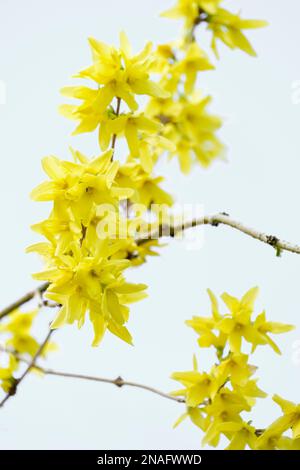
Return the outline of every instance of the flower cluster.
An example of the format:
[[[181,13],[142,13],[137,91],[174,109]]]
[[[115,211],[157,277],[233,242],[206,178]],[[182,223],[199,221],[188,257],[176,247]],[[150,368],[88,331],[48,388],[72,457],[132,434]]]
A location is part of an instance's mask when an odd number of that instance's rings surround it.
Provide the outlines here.
[[[61,105],[60,110],[63,115],[80,123],[72,134],[94,131],[98,129],[100,146],[103,151],[107,150],[112,141],[114,146],[116,136],[125,136],[128,146],[129,153],[131,159],[140,161],[142,167],[146,172],[151,173],[157,149],[173,149],[173,145],[167,140],[160,136],[160,132],[163,126],[158,122],[146,116],[143,112],[139,112],[139,106],[135,95],[144,95],[161,99],[168,98],[169,93],[149,78],[155,61],[155,55],[152,51],[152,46],[149,42],[140,54],[132,55],[131,47],[125,33],[120,33],[120,49],[109,46],[92,38],[89,40],[94,64],[77,74],[75,77],[92,80],[97,88],[91,88],[84,86],[68,87],[62,88],[62,94],[68,97],[81,100],[81,105]],[[121,102],[126,104],[127,110],[121,111]],[[116,99],[116,108],[112,106],[112,101]]]
[[[270,333],[281,333],[291,331],[294,326],[267,321],[264,312],[253,319],[254,304],[258,291],[257,287],[248,291],[240,300],[225,293],[222,298],[228,310],[225,314],[220,313],[217,300],[212,292],[208,291],[212,307],[212,315],[208,317],[195,317],[186,323],[199,335],[198,343],[200,347],[214,347],[218,359],[209,372],[199,372],[195,355],[193,371],[184,372],[176,372],[171,375],[173,379],[180,382],[183,388],[173,393],[174,396],[184,396],[188,410],[179,418],[175,425],[179,424],[184,419],[189,417],[194,424],[204,432],[203,445],[218,446],[221,436],[225,436],[229,441],[227,449],[236,450],[242,450],[248,447],[252,449],[299,448],[300,438],[300,432],[299,407],[276,396],[273,398],[282,408],[283,416],[265,430],[255,428],[247,416],[254,406],[257,398],[263,398],[267,396],[257,385],[257,380],[253,376],[257,368],[249,363],[250,354],[260,345],[269,345],[279,354],[279,349],[270,337]],[[253,346],[247,354],[243,349],[243,340]],[[292,438],[282,434],[291,428],[293,432]]]
[[[154,70],[161,75],[160,85],[171,95],[167,98],[163,98],[156,96],[151,99],[146,111],[149,117],[164,125],[160,133],[175,144],[175,149],[168,152],[171,157],[177,156],[181,170],[185,173],[189,173],[194,162],[196,162],[205,167],[209,166],[216,158],[222,158],[224,154],[224,147],[216,133],[220,129],[222,122],[220,118],[209,113],[207,108],[211,100],[196,89],[198,73],[213,70],[213,66],[205,52],[200,48],[196,41],[195,31],[198,25],[205,23],[213,36],[211,46],[218,57],[217,40],[220,40],[232,49],[238,48],[254,56],[256,54],[242,30],[265,26],[267,22],[255,20],[245,20],[220,7],[221,0],[178,0],[176,6],[162,15],[169,18],[183,18],[185,26],[183,36],[178,42],[160,45],[156,52],[157,57]]]
[[[19,356],[23,358],[33,358],[39,349],[40,345],[36,338],[33,336],[32,329],[33,323],[39,311],[40,310],[36,309],[25,313],[15,309],[9,316],[7,321],[0,325],[0,335],[2,342],[0,349],[0,357],[1,361],[0,370],[0,384],[2,389],[7,393],[12,393],[16,380],[14,374],[18,371],[20,363]],[[52,342],[48,342],[41,354],[42,357],[46,357],[48,353],[56,349],[56,345]]]
[[[111,160],[113,150],[110,150],[91,160],[78,152],[73,152],[75,162],[61,161],[55,157],[46,157],[43,161],[43,167],[50,179],[33,190],[32,197],[38,201],[53,201],[53,208],[48,219],[33,226],[34,230],[43,235],[48,241],[33,245],[27,250],[37,252],[44,258],[46,265],[43,271],[34,275],[35,279],[48,281],[50,283],[46,296],[61,307],[52,325],[55,329],[67,323],[71,324],[77,322],[79,327],[83,325],[88,311],[93,325],[95,334],[93,345],[98,345],[107,329],[129,343],[133,342],[125,325],[129,315],[128,304],[144,297],[145,284],[128,284],[124,277],[124,272],[131,264],[126,253],[128,242],[127,238],[120,238],[117,234],[104,229],[119,226],[105,223],[111,217],[120,217],[120,201],[125,200],[133,194],[133,189],[120,186],[115,180],[119,167],[118,162]]]
[[[217,57],[219,57],[217,46],[217,41],[220,40],[224,44],[231,49],[239,49],[253,56],[257,55],[256,54],[251,44],[243,32],[245,30],[260,28],[267,26],[267,22],[262,20],[244,19],[238,14],[234,14],[227,10],[221,7],[223,0],[177,0],[177,4],[174,7],[163,13],[163,16],[174,19],[184,19],[185,40],[193,39],[196,26],[204,23],[212,34],[211,46]]]

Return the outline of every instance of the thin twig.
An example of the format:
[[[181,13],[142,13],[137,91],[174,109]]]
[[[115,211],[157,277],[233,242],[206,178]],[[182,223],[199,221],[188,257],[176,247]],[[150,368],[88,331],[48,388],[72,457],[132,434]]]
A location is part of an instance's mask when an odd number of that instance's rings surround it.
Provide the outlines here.
[[[226,225],[268,245],[272,246],[279,255],[281,251],[286,251],[291,253],[300,254],[300,246],[280,239],[276,236],[258,231],[245,225],[240,222],[233,219],[225,213],[221,213],[210,216],[205,216],[191,220],[182,224],[174,225],[162,225],[157,229],[143,234],[137,239],[137,243],[140,245],[151,239],[157,239],[166,236],[174,237],[177,234],[188,229],[203,225],[209,225],[217,228],[220,225]],[[0,320],[14,310],[29,301],[35,296],[38,290],[42,294],[48,287],[50,283],[44,283],[35,290],[25,295],[15,302],[10,305],[0,312]]]
[[[117,97],[117,105],[116,109],[115,116],[118,117],[120,112],[121,98]],[[112,138],[111,148],[114,152],[116,143],[117,135],[118,134],[114,134],[112,137]],[[113,160],[113,155],[112,158]]]
[[[269,245],[278,251],[288,251],[296,254],[300,254],[300,246],[280,239],[273,235],[269,235],[263,232],[258,231],[245,225],[238,221],[233,219],[228,215],[224,213],[222,213],[209,216],[205,216],[198,218],[176,225],[162,225],[153,231],[142,234],[137,241],[140,245],[151,239],[156,239],[165,236],[169,236],[174,237],[175,235],[188,229],[203,225],[210,225],[216,227],[220,225],[226,225],[243,233],[253,238]]]
[[[10,397],[16,394],[17,390],[17,389],[20,384],[31,370],[32,368],[36,367],[35,363],[38,358],[42,353],[48,342],[54,330],[49,330],[48,334],[47,335],[44,340],[39,347],[36,353],[30,361],[27,362],[28,366],[23,373],[19,378],[15,380],[14,384],[11,390],[8,392],[0,403],[0,408],[3,407],[3,406]]]
[[[18,360],[23,362],[29,365],[22,377],[18,380],[21,381],[23,376],[27,374],[30,370],[30,369],[34,368],[46,375],[48,375],[90,381],[112,384],[120,388],[126,386],[142,389],[150,392],[160,396],[167,399],[180,403],[185,403],[184,398],[176,397],[150,386],[130,381],[126,381],[120,376],[115,379],[112,379],[100,377],[81,374],[64,372],[46,368],[44,368],[24,358],[14,351],[10,349],[6,348],[0,346],[0,350],[14,355]],[[6,396],[4,402],[8,399]],[[1,402],[0,406],[2,406],[3,402]]]
[[[48,281],[47,283],[42,284],[39,286],[34,290],[26,294],[8,306],[0,312],[0,320],[24,304],[28,302],[34,298],[37,294],[41,294],[45,292],[47,289],[49,285]]]

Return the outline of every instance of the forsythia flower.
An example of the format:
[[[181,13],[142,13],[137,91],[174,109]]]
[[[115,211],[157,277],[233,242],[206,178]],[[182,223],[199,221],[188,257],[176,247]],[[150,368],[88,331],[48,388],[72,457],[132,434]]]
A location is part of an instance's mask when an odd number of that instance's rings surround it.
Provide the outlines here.
[[[256,53],[246,36],[243,34],[242,30],[247,29],[255,29],[264,27],[268,25],[267,21],[257,20],[243,19],[237,14],[233,14],[226,10],[221,8],[219,8],[216,13],[207,19],[208,27],[212,32],[213,36],[211,46],[217,57],[219,57],[217,46],[217,40],[222,41],[227,46],[232,49],[239,49],[252,56],[256,56]]]
[[[207,97],[203,98],[199,93],[195,93],[188,99],[182,95],[176,100],[172,99],[162,100],[155,99],[151,100],[147,108],[147,113],[164,124],[162,131],[162,135],[167,139],[175,144],[174,149],[169,150],[170,157],[177,156],[181,169],[183,173],[189,173],[193,163],[198,162],[204,167],[208,167],[215,159],[223,156],[224,151],[224,147],[216,135],[216,131],[221,127],[222,123],[220,118],[208,112],[207,107],[211,101],[211,97]]]
[[[173,65],[172,72],[175,76],[178,76],[178,82],[181,75],[185,76],[185,81],[184,90],[187,95],[192,92],[194,88],[196,81],[197,77],[197,73],[201,71],[205,71],[214,69],[214,67],[209,61],[207,56],[197,44],[198,43],[193,42],[186,49],[184,58]]]
[[[16,358],[11,354],[9,354],[9,362],[7,366],[8,367],[1,367],[0,365],[0,383],[1,387],[5,393],[11,392],[15,384],[14,372],[17,370],[18,366],[18,362]]]
[[[138,104],[135,99],[135,95],[146,95],[158,98],[166,98],[170,95],[161,87],[150,79],[150,75],[155,59],[151,44],[147,44],[144,50],[136,56],[132,55],[131,48],[125,33],[120,34],[120,50],[93,39],[89,39],[93,56],[93,65],[79,73],[77,77],[90,79],[98,83],[98,89],[93,89],[83,86],[62,88],[62,93],[66,96],[82,100],[82,104],[78,106],[72,105],[64,105],[60,107],[61,113],[67,117],[80,122],[74,133],[91,132],[99,126],[99,140],[102,150],[106,150],[113,135],[125,134],[131,155],[138,158],[143,155],[142,138],[141,133],[156,134],[162,126],[157,122],[153,122],[141,114],[132,114],[138,110]],[[120,106],[121,100],[125,102],[129,108],[130,112],[120,114]],[[117,107],[114,111],[111,103],[115,97],[118,102]],[[144,165],[150,173],[152,167],[152,162]],[[146,159],[141,158],[143,166]]]
[[[291,428],[293,436],[293,439],[300,439],[300,404],[297,405],[289,401],[285,400],[278,395],[274,395],[273,399],[280,407],[283,413],[283,415],[274,422],[264,431],[262,435],[259,439],[258,444],[268,441],[270,439],[274,439],[275,436],[281,436],[283,432]]]
[[[254,29],[264,27],[268,25],[267,21],[247,19],[243,19],[237,14],[233,14],[227,10],[219,6],[223,0],[178,0],[175,7],[163,13],[163,16],[175,19],[183,18],[185,23],[185,27],[187,39],[193,37],[194,29],[197,25],[204,23],[213,34],[211,46],[218,58],[218,53],[216,45],[217,40],[222,41],[227,46],[232,49],[237,48],[253,56],[257,55],[250,43],[242,31],[246,29]]]
[[[23,355],[33,357],[34,357],[38,350],[40,345],[31,332],[34,321],[38,313],[38,309],[24,313],[17,309],[10,313],[6,322],[0,325],[0,335],[3,336],[3,342],[4,346],[3,351],[0,348],[0,356],[4,356],[8,364],[5,368],[0,366],[0,380],[2,389],[7,393],[11,392],[15,386],[16,380],[13,374],[19,369],[19,356]],[[56,345],[52,342],[48,342],[41,355],[45,358],[48,353],[56,349]]]
[[[258,293],[258,288],[252,288],[240,300],[225,293],[221,297],[230,312],[223,315],[219,314],[216,299],[213,297],[216,306],[215,310],[218,314],[215,313],[212,318],[195,317],[186,323],[190,326],[200,335],[199,342],[200,346],[207,347],[213,345],[218,349],[224,349],[226,343],[228,340],[230,350],[235,353],[241,352],[242,338],[252,345],[253,352],[258,345],[263,345],[270,344],[276,353],[280,353],[279,349],[266,333],[281,333],[291,331],[294,327],[291,325],[271,322],[267,322],[265,318],[265,312],[261,313],[253,322],[252,317],[254,307],[254,303]]]
[[[187,372],[176,372],[172,374],[171,378],[175,380],[180,382],[185,388],[172,393],[173,396],[184,396],[186,400],[187,406],[194,407],[199,405],[206,399],[212,399],[216,394],[220,385],[219,381],[214,377],[210,374],[205,373],[201,373],[197,370],[197,366],[195,364],[194,370]]]
[[[198,343],[200,347],[215,346],[219,363],[213,365],[209,373],[199,372],[195,355],[193,371],[173,373],[171,377],[185,387],[171,394],[184,397],[187,407],[186,412],[176,421],[175,426],[181,423],[187,417],[205,433],[201,444],[208,444],[214,447],[218,445],[222,434],[229,442],[226,450],[261,449],[300,449],[300,405],[296,405],[277,396],[273,397],[274,401],[280,405],[284,415],[278,419],[265,430],[256,429],[251,422],[245,418],[244,414],[250,412],[256,403],[256,398],[264,398],[268,395],[257,386],[257,379],[252,378],[257,368],[249,363],[249,356],[241,351],[242,346],[241,337],[246,337],[248,342],[254,345],[261,344],[270,344],[269,338],[264,336],[269,332],[278,333],[289,331],[291,326],[266,321],[264,311],[255,321],[251,320],[258,289],[253,287],[240,300],[227,294],[223,294],[222,298],[231,313],[223,315],[220,311],[217,299],[212,292],[208,290],[211,302],[212,317],[195,317],[186,323],[196,331],[200,336]],[[291,428],[293,433],[292,439],[282,434]],[[228,341],[230,348],[227,355],[223,355]],[[272,346],[277,353],[279,349]]]
[[[112,150],[90,160],[78,152],[72,152],[76,162],[61,161],[53,156],[43,160],[43,168],[52,180],[39,185],[31,194],[35,200],[53,201],[53,209],[48,220],[38,225],[38,231],[48,239],[47,243],[39,243],[30,247],[28,251],[35,251],[41,254],[46,262],[45,270],[35,275],[36,279],[48,281],[50,285],[46,294],[48,298],[58,303],[61,307],[51,327],[58,328],[65,324],[77,322],[79,327],[83,325],[88,311],[95,333],[93,345],[97,345],[107,329],[130,344],[133,340],[124,324],[128,321],[129,311],[127,305],[144,297],[145,285],[127,283],[123,275],[125,269],[131,266],[130,259],[123,259],[120,255],[127,246],[127,239],[116,239],[116,227],[108,225],[108,232],[98,230],[102,222],[106,227],[106,221],[119,216],[119,201],[131,196],[134,190],[119,186],[115,181],[120,164],[111,161]]]
[[[33,357],[39,348],[39,343],[32,335],[31,330],[35,319],[39,311],[40,310],[36,309],[25,313],[18,310],[13,311],[9,316],[9,320],[0,326],[0,334],[2,333],[9,337],[5,340],[5,346],[19,354],[27,354]],[[55,343],[48,342],[42,353],[42,356],[46,356],[49,351],[56,349]]]

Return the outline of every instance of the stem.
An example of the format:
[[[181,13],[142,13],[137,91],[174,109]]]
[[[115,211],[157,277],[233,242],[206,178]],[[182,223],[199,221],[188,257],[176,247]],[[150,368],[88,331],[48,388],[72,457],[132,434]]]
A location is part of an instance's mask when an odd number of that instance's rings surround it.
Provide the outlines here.
[[[280,239],[273,235],[269,235],[263,232],[260,232],[243,224],[242,223],[231,218],[225,212],[210,216],[205,216],[177,225],[162,225],[157,229],[151,232],[146,233],[139,237],[137,241],[138,244],[142,244],[151,239],[156,239],[165,236],[175,237],[175,235],[188,229],[203,225],[210,225],[216,227],[220,225],[226,225],[247,235],[253,238],[271,246],[277,251],[288,251],[296,254],[300,254],[300,246]]]
[[[131,381],[126,381],[120,376],[115,379],[112,379],[75,373],[71,373],[44,368],[34,364],[37,358],[36,356],[34,360],[30,361],[22,357],[14,351],[0,346],[0,350],[7,353],[12,354],[19,360],[29,365],[29,366],[18,381],[19,384],[24,377],[33,367],[37,369],[46,375],[48,375],[66,378],[70,378],[82,380],[98,382],[112,384],[120,388],[126,386],[142,389],[160,396],[167,399],[180,403],[185,403],[184,398],[176,397],[162,391],[151,386],[146,385]],[[0,404],[0,408],[9,397],[9,393],[5,398]]]
[[[268,235],[264,232],[260,232],[243,224],[242,223],[231,218],[226,213],[222,213],[210,216],[206,216],[176,225],[161,225],[158,229],[143,234],[136,240],[138,245],[141,245],[152,239],[156,239],[165,236],[175,237],[175,235],[188,229],[203,225],[210,225],[217,228],[220,225],[226,225],[247,235],[255,239],[271,246],[276,250],[277,254],[283,251],[300,254],[300,246],[280,239],[273,235]],[[38,293],[42,293],[46,291],[50,283],[44,283],[35,290],[25,295],[18,300],[11,304],[0,312],[0,320],[16,309],[29,301]]]
[[[8,306],[0,312],[0,320],[24,304],[28,302],[34,298],[37,294],[41,294],[45,292],[47,289],[49,285],[49,283],[48,282],[41,285],[34,290],[26,294]]]
[[[116,144],[117,134],[114,134],[112,137],[111,148],[113,151],[112,159],[113,161],[115,146]],[[117,118],[119,116],[121,103],[121,98],[117,97],[117,105],[115,114]]]
[[[44,340],[41,344],[38,350],[31,360],[27,362],[28,366],[23,373],[16,381],[13,387],[13,389],[8,392],[0,403],[0,408],[3,407],[7,400],[12,396],[16,394],[17,389],[20,384],[35,365],[35,363],[38,358],[42,353],[50,338],[54,330],[49,330],[48,334]]]

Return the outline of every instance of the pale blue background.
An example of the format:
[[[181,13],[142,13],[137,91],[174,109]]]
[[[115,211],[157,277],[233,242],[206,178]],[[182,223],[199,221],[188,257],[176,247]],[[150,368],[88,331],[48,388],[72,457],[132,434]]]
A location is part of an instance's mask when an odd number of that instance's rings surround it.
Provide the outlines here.
[[[136,49],[140,49],[145,41],[164,42],[177,36],[180,24],[159,18],[158,13],[173,4],[172,0],[109,0],[18,1],[0,0],[0,78],[7,86],[6,104],[0,105],[1,213],[1,307],[35,286],[29,275],[41,267],[34,255],[25,255],[24,248],[36,239],[28,225],[47,215],[47,206],[30,202],[28,195],[31,189],[43,179],[40,158],[50,153],[66,158],[70,143],[92,154],[97,152],[95,134],[71,139],[72,124],[57,115],[57,106],[63,101],[58,91],[62,86],[73,83],[69,78],[73,73],[89,63],[90,58],[86,38],[91,35],[109,43],[117,41],[119,29],[127,31]],[[58,369],[114,377],[118,375],[169,390],[176,387],[168,377],[173,370],[189,370],[193,352],[197,350],[196,337],[183,323],[194,314],[208,314],[209,303],[205,290],[209,286],[219,295],[225,290],[239,296],[255,284],[262,288],[257,309],[265,307],[270,318],[295,323],[299,330],[277,339],[285,355],[277,358],[270,349],[260,349],[252,360],[260,367],[261,387],[271,393],[275,391],[292,400],[299,401],[299,366],[293,345],[300,339],[300,304],[299,281],[300,257],[288,253],[278,260],[271,248],[224,227],[205,229],[205,247],[197,252],[188,252],[182,243],[174,241],[162,251],[162,257],[150,260],[146,265],[130,274],[130,278],[149,284],[149,298],[133,307],[130,324],[135,343],[134,349],[108,335],[98,349],[91,349],[91,327],[79,331],[73,326],[56,334],[61,350],[50,358],[49,365]],[[292,98],[292,83],[300,79],[298,44],[300,40],[299,20],[300,6],[296,0],[228,1],[236,10],[242,6],[244,16],[269,19],[270,28],[248,34],[259,54],[258,60],[221,48],[222,59],[215,72],[203,74],[201,78],[203,89],[215,97],[213,109],[225,118],[222,137],[228,146],[228,163],[217,163],[208,171],[197,169],[189,178],[180,175],[175,162],[161,167],[169,178],[167,185],[182,202],[203,203],[207,213],[224,210],[248,224],[295,242],[300,241],[299,200],[300,141],[299,137],[300,107]],[[125,449],[140,448],[191,449],[200,447],[201,433],[187,421],[174,431],[171,426],[182,410],[182,406],[143,391],[51,377],[43,379],[30,375],[0,413],[0,448],[74,448]],[[277,410],[270,400],[260,402],[253,414],[256,426],[262,427],[277,416]],[[201,365],[207,369],[213,360],[211,355],[201,352],[198,356]],[[44,312],[44,328],[53,312]]]

